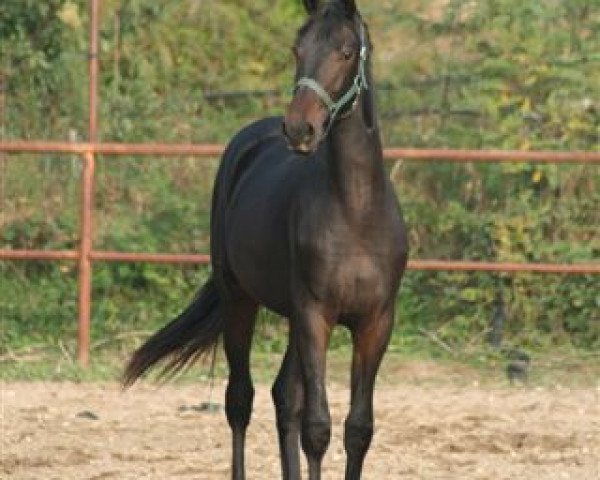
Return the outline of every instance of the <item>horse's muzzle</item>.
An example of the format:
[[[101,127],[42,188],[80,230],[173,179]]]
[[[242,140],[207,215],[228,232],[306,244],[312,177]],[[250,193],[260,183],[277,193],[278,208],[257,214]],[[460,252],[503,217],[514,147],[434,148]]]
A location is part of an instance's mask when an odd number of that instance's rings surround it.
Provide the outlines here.
[[[283,123],[283,132],[287,139],[291,149],[297,152],[306,154],[314,152],[317,148],[324,135],[324,131],[325,125],[328,120],[328,112],[321,104],[317,96],[311,91],[302,87],[294,97],[288,107]]]

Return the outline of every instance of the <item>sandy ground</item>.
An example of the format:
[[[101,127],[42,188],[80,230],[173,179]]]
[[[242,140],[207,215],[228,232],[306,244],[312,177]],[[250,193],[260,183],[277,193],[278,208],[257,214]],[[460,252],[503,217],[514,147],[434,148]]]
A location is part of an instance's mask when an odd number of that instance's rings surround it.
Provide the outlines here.
[[[421,385],[408,382],[378,387],[376,398],[376,433],[365,467],[364,479],[550,479],[596,480],[600,478],[600,392],[597,387],[575,389],[468,385],[459,387],[446,384]],[[123,393],[116,384],[33,383],[3,383],[2,388],[2,433],[0,478],[21,479],[228,479],[230,449],[228,429],[223,412],[200,411],[194,407],[209,399],[209,388],[205,385],[141,385]],[[247,470],[249,479],[280,479],[274,415],[267,385],[258,385],[252,422],[248,433]],[[341,437],[348,393],[338,382],[328,386],[333,422],[333,438],[324,463],[324,479],[340,479],[343,475],[344,455]],[[211,398],[217,402],[223,398],[223,385],[217,385]]]

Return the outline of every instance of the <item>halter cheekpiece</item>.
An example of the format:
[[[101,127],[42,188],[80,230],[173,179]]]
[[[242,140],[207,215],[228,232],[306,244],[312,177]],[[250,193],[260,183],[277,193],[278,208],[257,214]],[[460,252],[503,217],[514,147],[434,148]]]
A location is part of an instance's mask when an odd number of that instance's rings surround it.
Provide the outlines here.
[[[364,23],[360,22],[360,40],[361,44],[358,70],[351,87],[336,101],[332,99],[330,94],[314,79],[309,77],[302,77],[296,83],[294,90],[295,93],[300,87],[306,87],[314,91],[315,93],[328,109],[330,116],[327,132],[343,108],[353,101],[352,108],[349,110],[352,111],[358,100],[359,95],[362,89],[369,89],[366,76],[366,62],[368,53],[365,35]]]

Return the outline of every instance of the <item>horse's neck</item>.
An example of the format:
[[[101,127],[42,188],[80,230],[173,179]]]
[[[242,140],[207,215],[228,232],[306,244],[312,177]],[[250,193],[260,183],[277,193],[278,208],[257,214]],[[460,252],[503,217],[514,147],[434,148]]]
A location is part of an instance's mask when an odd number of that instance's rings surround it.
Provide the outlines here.
[[[382,149],[371,90],[367,90],[362,92],[357,106],[348,117],[338,120],[331,132],[330,152],[329,163],[330,184],[334,194],[338,197],[348,213],[358,221],[374,213],[384,197],[385,185],[385,175]]]

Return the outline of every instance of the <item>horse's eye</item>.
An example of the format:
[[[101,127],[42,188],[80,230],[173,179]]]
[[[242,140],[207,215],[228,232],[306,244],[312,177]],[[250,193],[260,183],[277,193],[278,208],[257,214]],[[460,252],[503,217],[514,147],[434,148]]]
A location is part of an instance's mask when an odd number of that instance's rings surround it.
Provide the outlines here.
[[[344,46],[343,48],[342,46],[341,52],[345,60],[350,60],[354,55],[354,51],[352,48],[348,46]]]

